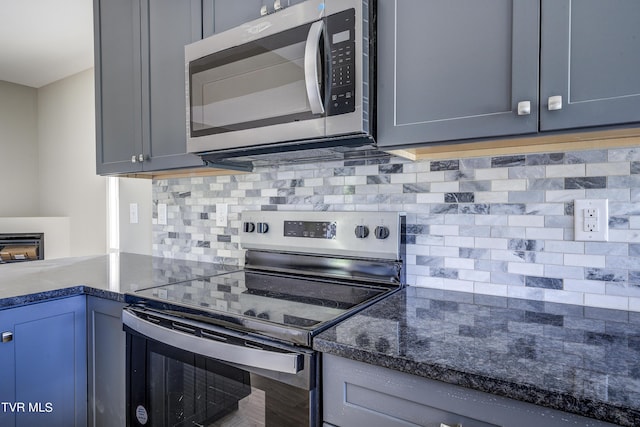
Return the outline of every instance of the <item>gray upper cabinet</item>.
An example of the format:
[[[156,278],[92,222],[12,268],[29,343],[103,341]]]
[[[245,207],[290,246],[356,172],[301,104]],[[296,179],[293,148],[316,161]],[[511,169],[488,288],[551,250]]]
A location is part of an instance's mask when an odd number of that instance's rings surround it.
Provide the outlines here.
[[[130,173],[190,167],[203,165],[198,157],[186,153],[186,131],[184,53],[184,45],[202,37],[201,2],[194,0],[94,0],[95,31],[96,119],[97,145],[97,173],[102,174]]]
[[[269,13],[273,13],[276,0],[203,0],[203,35],[206,37],[229,29],[261,17],[261,10],[264,6]],[[285,8],[301,2],[304,0],[280,0],[281,7]]]
[[[141,92],[140,43],[140,9],[138,1],[124,0],[94,0],[95,77],[96,95],[96,138],[97,172],[101,174],[135,172],[140,170],[140,165],[131,162],[132,156],[142,152]]]
[[[186,153],[186,115],[184,46],[202,38],[202,9],[200,0],[142,0],[142,57],[149,59],[143,65],[142,81],[143,117],[143,152],[147,154],[143,167],[144,170],[162,170],[187,167],[202,166],[202,161],[195,155]]]
[[[378,131],[377,140],[380,146],[387,146],[530,133],[536,132],[538,124],[538,104],[539,0],[390,0],[378,2]]]
[[[578,1],[564,0],[542,0],[541,77],[540,85],[541,101],[541,130],[551,130],[627,123],[640,121],[640,2],[636,0],[582,0]]]

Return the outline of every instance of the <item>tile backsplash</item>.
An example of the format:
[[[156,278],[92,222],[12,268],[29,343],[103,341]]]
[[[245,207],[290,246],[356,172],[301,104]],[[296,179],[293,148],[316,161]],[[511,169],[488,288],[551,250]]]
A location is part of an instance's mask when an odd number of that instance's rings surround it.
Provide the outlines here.
[[[233,265],[242,265],[243,253],[238,244],[239,213],[244,210],[399,210],[407,212],[407,281],[409,285],[572,304],[640,311],[640,147],[413,162],[390,156],[369,160],[354,160],[257,168],[253,173],[233,175],[153,180],[154,218],[157,218],[157,203],[168,206],[168,225],[153,225],[153,254],[157,256],[218,262]],[[574,242],[573,200],[584,198],[609,200],[609,242]],[[216,227],[215,209],[220,202],[229,206],[228,227]]]

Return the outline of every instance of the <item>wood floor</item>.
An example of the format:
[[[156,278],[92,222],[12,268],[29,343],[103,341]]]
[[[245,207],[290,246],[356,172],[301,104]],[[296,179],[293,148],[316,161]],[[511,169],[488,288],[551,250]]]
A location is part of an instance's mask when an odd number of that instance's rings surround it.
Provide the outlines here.
[[[252,387],[252,393],[238,402],[238,410],[231,413],[212,424],[208,427],[266,427],[265,416],[265,392],[261,390]]]

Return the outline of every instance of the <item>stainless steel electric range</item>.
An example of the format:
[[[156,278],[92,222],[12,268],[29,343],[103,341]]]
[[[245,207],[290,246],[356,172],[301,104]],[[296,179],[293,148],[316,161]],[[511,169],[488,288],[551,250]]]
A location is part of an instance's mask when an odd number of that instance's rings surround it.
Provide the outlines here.
[[[246,251],[244,270],[141,290],[125,296],[129,305],[123,312],[123,320],[127,334],[127,425],[180,426],[320,426],[319,377],[319,357],[311,348],[314,336],[345,318],[399,289],[404,284],[404,215],[394,212],[316,212],[248,211],[241,214],[240,243]]]

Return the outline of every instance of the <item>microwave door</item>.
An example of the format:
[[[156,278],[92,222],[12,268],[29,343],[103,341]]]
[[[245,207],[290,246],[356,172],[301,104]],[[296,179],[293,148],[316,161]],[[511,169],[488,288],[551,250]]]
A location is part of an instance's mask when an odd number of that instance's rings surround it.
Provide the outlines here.
[[[325,136],[323,72],[323,21],[320,20],[259,39],[203,57],[189,63],[190,94],[190,126],[189,151],[210,151],[239,148],[283,141],[320,137]]]

